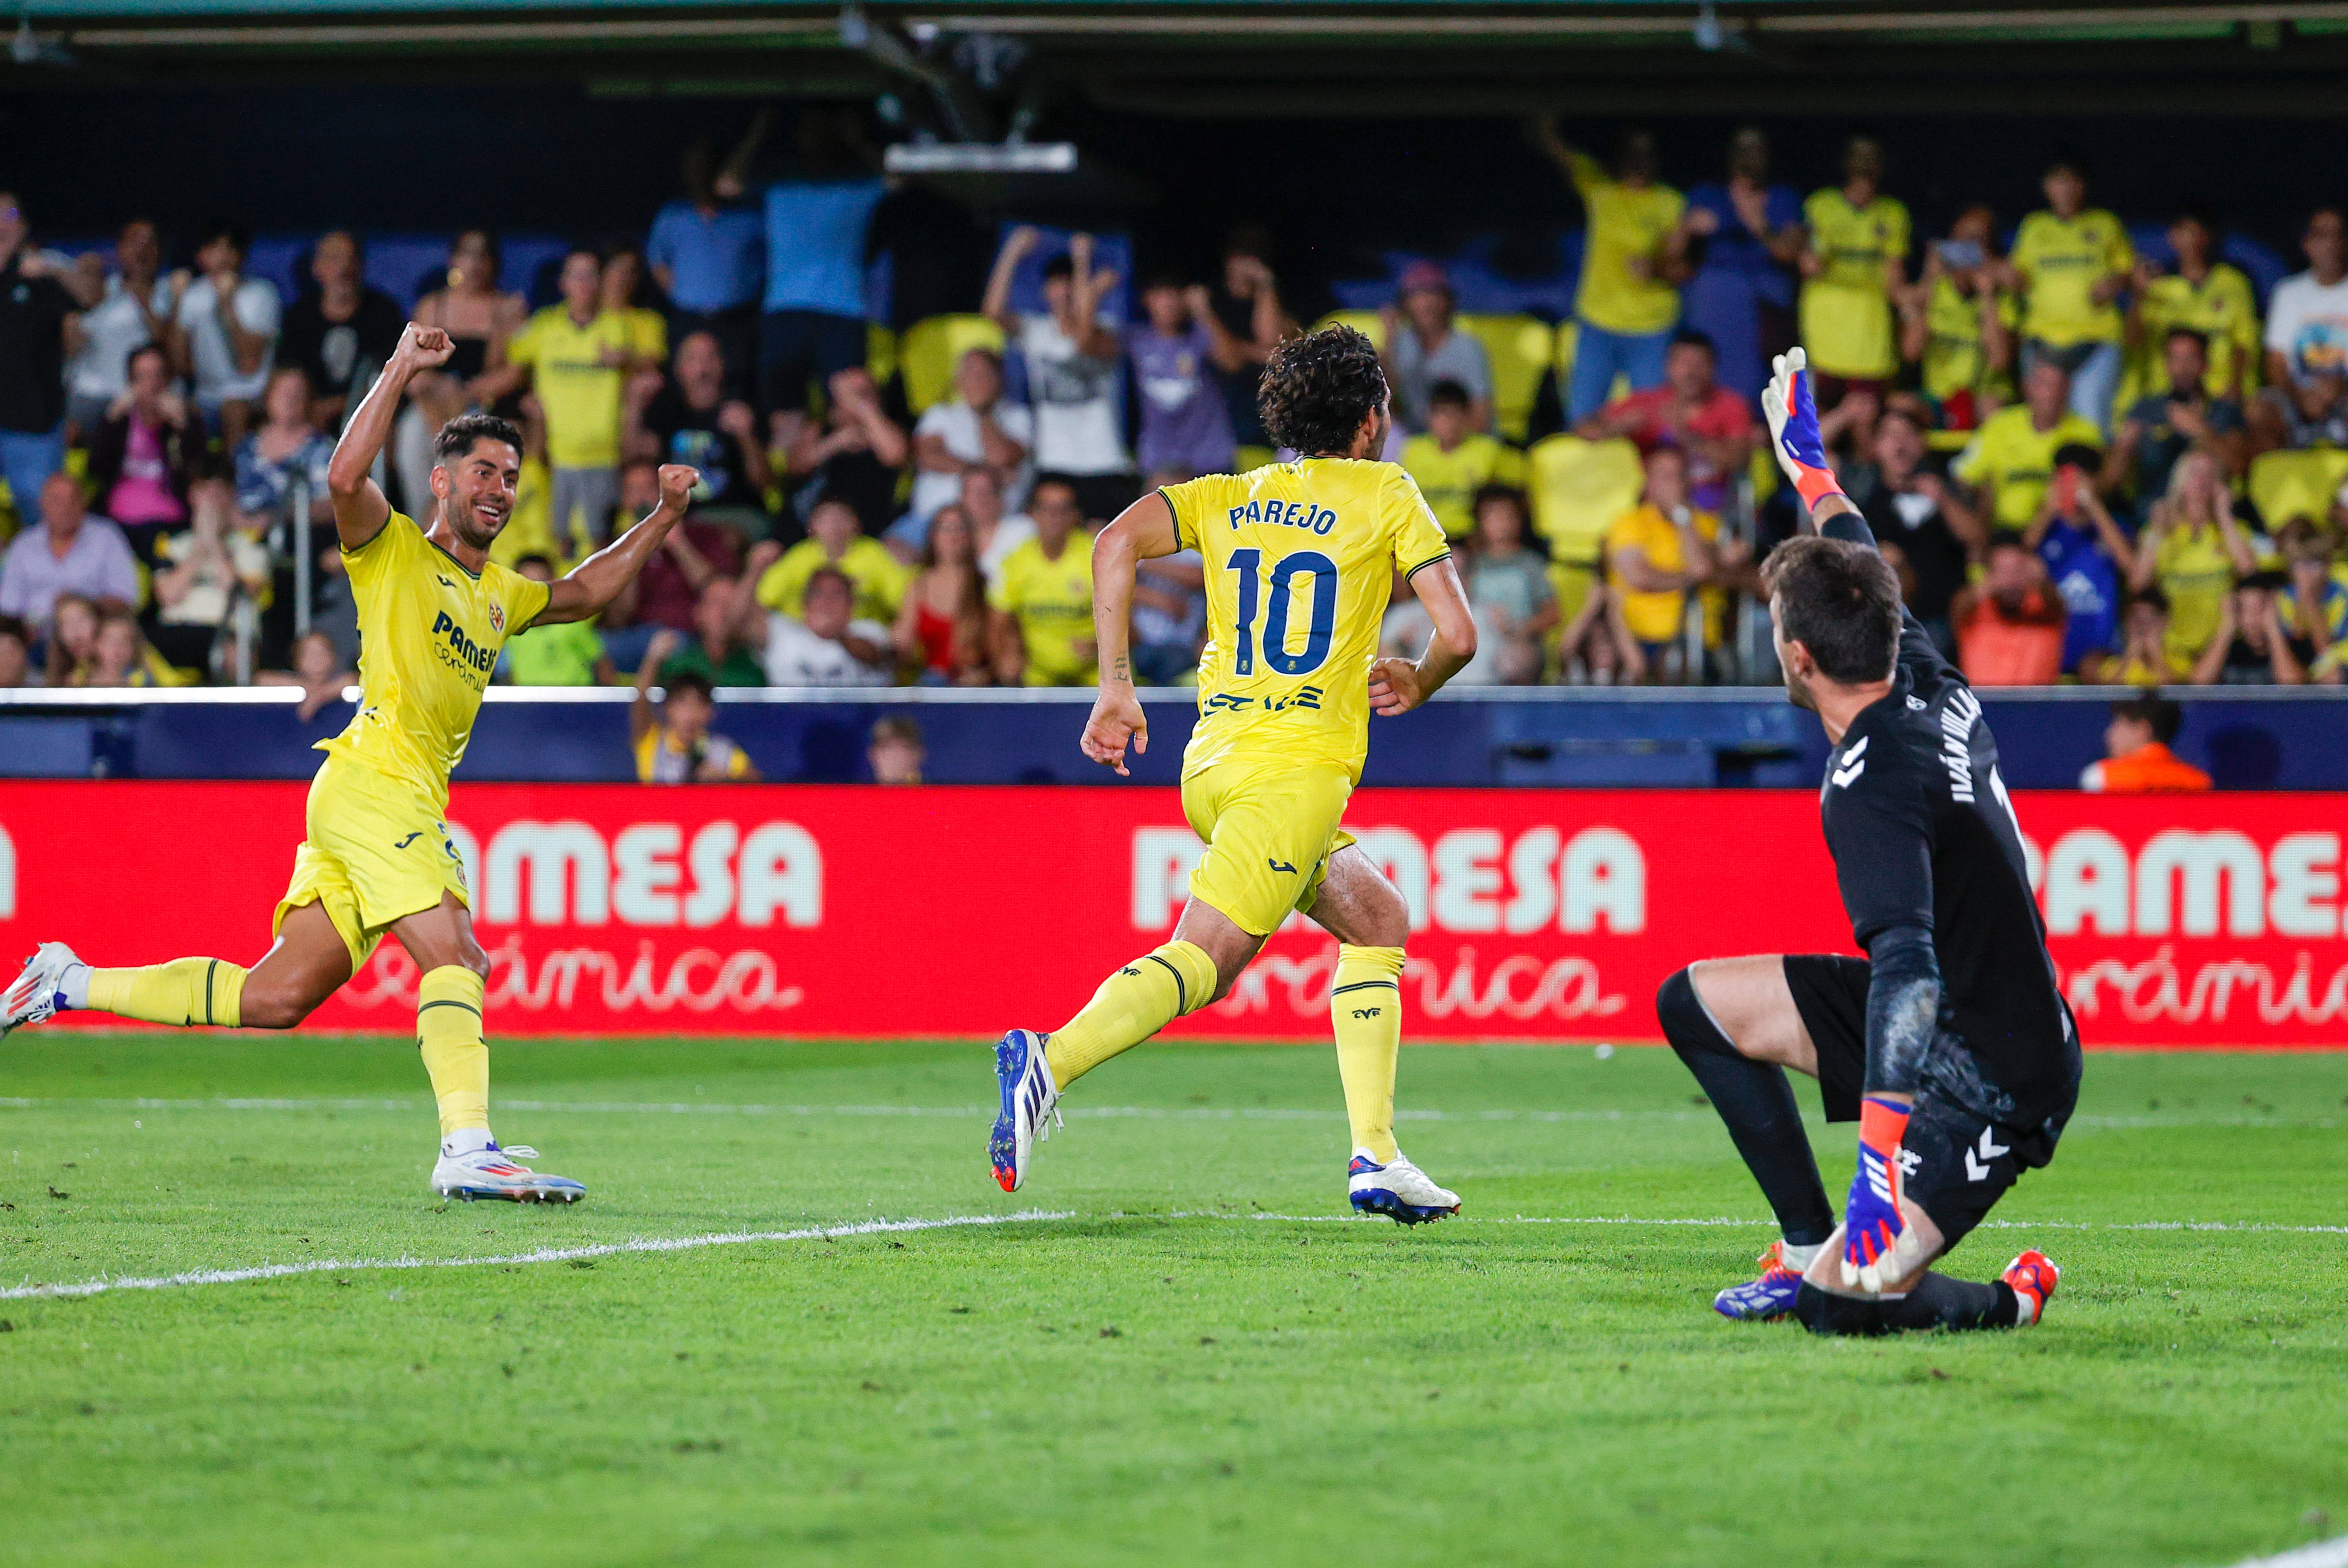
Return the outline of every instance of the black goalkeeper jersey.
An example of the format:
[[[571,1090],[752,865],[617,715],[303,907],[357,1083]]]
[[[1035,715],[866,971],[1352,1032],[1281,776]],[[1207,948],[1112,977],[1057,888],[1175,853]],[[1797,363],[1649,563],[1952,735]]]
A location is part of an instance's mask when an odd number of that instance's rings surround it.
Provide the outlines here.
[[[1859,714],[1830,757],[1821,795],[1822,825],[1855,937],[1863,952],[1878,933],[1910,924],[1930,931],[1943,985],[1938,1030],[1923,1064],[1922,1081],[1984,1118],[2026,1130],[2067,1119],[2080,1078],[2080,1052],[2075,1026],[2060,989],[2028,877],[2024,850],[1979,699],[1912,616],[1905,616],[1892,690]],[[1857,515],[1830,518],[1823,532],[1873,545]]]

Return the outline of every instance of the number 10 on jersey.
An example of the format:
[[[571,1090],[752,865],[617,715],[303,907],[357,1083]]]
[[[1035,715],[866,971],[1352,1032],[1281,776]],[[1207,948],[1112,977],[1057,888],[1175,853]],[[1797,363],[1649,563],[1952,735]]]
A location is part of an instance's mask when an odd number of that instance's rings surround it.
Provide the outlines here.
[[[1280,558],[1268,573],[1269,605],[1267,614],[1262,549],[1250,547],[1232,552],[1228,567],[1239,576],[1232,671],[1239,676],[1253,676],[1258,654],[1256,625],[1260,614],[1263,619],[1260,656],[1272,673],[1286,676],[1301,676],[1317,670],[1328,657],[1335,626],[1338,590],[1337,567],[1328,556],[1316,551],[1297,552]],[[1291,654],[1287,647],[1292,608],[1300,590],[1295,579],[1308,573],[1312,578],[1308,631],[1302,651]]]

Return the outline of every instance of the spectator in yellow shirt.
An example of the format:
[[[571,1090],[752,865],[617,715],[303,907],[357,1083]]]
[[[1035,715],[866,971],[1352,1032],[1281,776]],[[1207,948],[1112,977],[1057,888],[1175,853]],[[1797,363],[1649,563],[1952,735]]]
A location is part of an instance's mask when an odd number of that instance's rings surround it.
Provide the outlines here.
[[[1037,533],[1009,554],[989,588],[988,602],[994,615],[997,676],[1005,685],[1076,686],[1096,684],[1097,676],[1092,596],[1092,536],[1081,531],[1082,511],[1076,488],[1065,479],[1049,476],[1038,480],[1029,505]]]
[[[2106,438],[2123,362],[2124,321],[2116,301],[2131,281],[2136,257],[2125,229],[2113,212],[2086,207],[2087,183],[2081,160],[2064,157],[2049,166],[2042,184],[2049,207],[2024,217],[2007,267],[2023,299],[2023,363],[2025,372],[2035,363],[2052,359],[2070,375],[2069,407],[2096,428],[2099,447]]]
[[[1711,578],[1719,565],[1720,519],[1689,506],[1686,455],[1675,447],[1659,446],[1646,455],[1646,484],[1641,506],[1618,520],[1608,531],[1604,546],[1610,574],[1620,585],[1620,614],[1650,669],[1664,678],[1700,679],[1702,674],[1684,669],[1684,631],[1689,593]]]
[[[1899,368],[1899,354],[1893,330],[1893,301],[1906,292],[1904,263],[1910,247],[1910,221],[1904,204],[1879,191],[1885,160],[1879,141],[1864,135],[1852,137],[1844,148],[1841,186],[1818,191],[1805,203],[1809,242],[1798,260],[1804,282],[1799,306],[1800,337],[1818,377],[1817,394],[1821,407],[1837,404],[1854,383],[1878,393]]]
[[[1458,541],[1474,530],[1473,503],[1478,492],[1488,484],[1520,485],[1523,481],[1523,459],[1516,449],[1474,428],[1474,400],[1468,389],[1458,382],[1445,379],[1435,384],[1427,396],[1427,432],[1407,439],[1400,459],[1448,537]]]
[[[2101,449],[2102,436],[2095,425],[2069,408],[2070,380],[2058,360],[2043,356],[2025,374],[2023,403],[2001,410],[1983,423],[1972,441],[1952,464],[1952,475],[1978,490],[1994,528],[2022,530],[2032,525],[2054,476],[2055,452],[2066,446],[2080,444]]]
[[[1930,244],[1920,284],[1899,297],[1902,319],[1901,358],[1919,365],[1922,390],[1937,406],[1944,428],[1972,430],[2011,399],[2013,333],[2020,315],[2012,295],[2002,286],[2003,266],[1992,249],[1994,218],[1990,208],[1977,204],[1958,215],[1948,238]]]
[[[754,598],[760,606],[795,619],[801,619],[807,583],[819,569],[829,566],[844,574],[854,590],[852,618],[893,624],[910,577],[909,569],[878,541],[862,533],[855,511],[842,500],[826,500],[818,503],[808,517],[808,537],[783,552],[774,542],[763,542],[751,551],[746,573],[756,584]]]
[[[2173,268],[2164,269],[2147,258],[2137,263],[2129,326],[2141,397],[2155,397],[2174,389],[2162,361],[2169,333],[2183,327],[2201,334],[2207,341],[2208,361],[2203,384],[2209,397],[2244,407],[2254,386],[2262,330],[2250,281],[2239,268],[2216,259],[2219,238],[2213,222],[2204,210],[2188,207],[2171,223],[2167,235],[2175,258]]]
[[[598,542],[607,537],[617,503],[624,386],[631,369],[637,368],[631,329],[625,318],[602,307],[602,266],[595,252],[579,247],[565,257],[561,273],[561,304],[537,312],[506,347],[507,367],[488,402],[527,381],[543,414],[551,480],[551,532],[560,540],[580,524]]]
[[[1577,346],[1566,397],[1568,426],[1577,425],[1605,406],[1618,375],[1627,377],[1633,392],[1659,385],[1663,379],[1665,353],[1682,308],[1671,257],[1685,251],[1684,197],[1658,179],[1659,156],[1653,133],[1635,129],[1623,136],[1612,171],[1562,140],[1554,116],[1535,119],[1529,130],[1536,147],[1558,165],[1581,196],[1587,216],[1583,259],[1576,301]]]

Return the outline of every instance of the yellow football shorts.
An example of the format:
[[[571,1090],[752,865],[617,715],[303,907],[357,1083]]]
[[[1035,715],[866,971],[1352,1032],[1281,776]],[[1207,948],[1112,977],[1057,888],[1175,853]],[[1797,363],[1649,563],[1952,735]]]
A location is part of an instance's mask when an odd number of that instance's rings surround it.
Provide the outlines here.
[[[1345,769],[1275,759],[1231,758],[1215,763],[1182,781],[1181,797],[1187,819],[1208,848],[1189,880],[1190,893],[1259,937],[1274,932],[1292,910],[1310,912],[1324,877],[1328,857],[1355,841],[1339,826],[1354,783]]]
[[[306,840],[299,848],[291,884],[273,917],[273,934],[294,908],[318,903],[350,951],[354,973],[362,967],[387,928],[399,919],[438,906],[445,891],[470,908],[463,864],[436,803],[395,780],[362,765],[330,758],[314,778],[306,806]]]

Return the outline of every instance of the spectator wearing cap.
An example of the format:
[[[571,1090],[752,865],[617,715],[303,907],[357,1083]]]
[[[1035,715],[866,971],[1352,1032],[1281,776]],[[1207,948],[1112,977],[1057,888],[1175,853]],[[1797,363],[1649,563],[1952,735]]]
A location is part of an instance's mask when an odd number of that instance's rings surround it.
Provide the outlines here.
[[[232,451],[254,418],[272,368],[282,322],[282,304],[276,286],[268,280],[244,275],[250,241],[242,226],[216,220],[198,232],[194,275],[184,284],[175,315],[180,373],[191,380],[198,409]],[[173,286],[179,289],[183,274],[174,274]]]
[[[2106,758],[2085,768],[2079,785],[2084,791],[2098,793],[2178,793],[2208,791],[2212,786],[2209,775],[2178,759],[2171,748],[2183,722],[2183,710],[2178,704],[2152,691],[2112,704],[2106,734]]]
[[[1446,378],[1433,384],[1427,397],[1427,430],[1409,438],[1402,450],[1401,464],[1416,481],[1428,507],[1449,538],[1462,541],[1474,531],[1474,501],[1478,493],[1490,484],[1519,485],[1523,481],[1523,457],[1513,448],[1474,428],[1474,399],[1467,387]]]
[[[1804,279],[1799,313],[1802,341],[1818,377],[1817,391],[1821,407],[1839,403],[1848,390],[1862,387],[1879,397],[1900,366],[1899,346],[1894,331],[1893,301],[1906,293],[1905,260],[1910,248],[1910,222],[1905,205],[1879,190],[1884,162],[1882,144],[1871,136],[1850,137],[1842,153],[1840,186],[1819,190],[1805,204],[1809,238],[1799,262]]]
[[[1740,397],[1756,399],[1769,376],[1766,342],[1783,342],[1795,297],[1788,271],[1804,248],[1803,204],[1791,185],[1768,183],[1768,139],[1759,128],[1746,125],[1734,131],[1727,150],[1727,179],[1698,185],[1689,191],[1674,252],[1690,273],[1682,288],[1684,325],[1707,335],[1715,346],[1718,380]],[[1774,316],[1776,329],[1764,325]]]
[[[27,225],[16,196],[0,190],[0,476],[7,480],[19,520],[31,518],[47,480],[64,467],[66,397],[64,372],[67,325],[81,304],[57,275],[49,258],[29,248]]]
[[[2231,494],[2214,459],[2205,451],[2187,452],[2172,469],[2165,493],[2152,502],[2135,544],[2135,563],[2127,581],[2137,593],[2157,589],[2165,607],[2167,659],[2189,670],[2217,634],[2234,581],[2257,570],[2256,555],[2249,537],[2235,517]]]
[[[1639,129],[1624,133],[1612,170],[1565,142],[1552,116],[1536,119],[1529,129],[1535,146],[1559,166],[1580,196],[1588,217],[1575,307],[1576,347],[1565,400],[1568,424],[1577,426],[1603,406],[1618,376],[1626,377],[1633,392],[1653,387],[1663,379],[1665,350],[1682,312],[1673,252],[1686,249],[1681,227],[1684,204],[1679,192],[1658,181],[1659,153],[1653,133]]]
[[[2097,494],[2094,477],[2102,465],[2102,454],[2093,447],[2082,444],[2065,447],[2055,455],[2056,475],[2024,537],[2044,562],[2049,579],[2067,607],[2063,671],[2095,681],[2116,641],[2121,582],[2130,579],[2136,569],[2136,548]]]
[[[2088,188],[2084,162],[2067,155],[2050,163],[2041,183],[2048,206],[2024,218],[2006,264],[2023,300],[2022,360],[2025,375],[2038,363],[2057,363],[2069,374],[2068,404],[2070,410],[2096,428],[2099,447],[2106,438],[2123,363],[2124,320],[2117,302],[2132,279],[2136,257],[2126,230],[2113,212],[2086,207]]]
[[[158,344],[168,347],[175,332],[171,290],[160,274],[162,253],[155,224],[142,218],[125,222],[118,232],[110,271],[99,252],[88,253],[77,261],[84,300],[95,300],[78,315],[78,346],[67,370],[68,420],[79,442],[88,442],[126,389],[130,355],[146,345]]]
[[[2225,601],[2217,634],[2197,661],[2191,678],[2196,685],[2303,685],[2315,651],[2309,642],[2293,634],[2281,613],[2281,597],[2290,584],[2285,573],[2263,570],[2242,578]]]
[[[407,315],[391,297],[364,282],[365,253],[359,238],[348,230],[337,230],[321,236],[314,248],[309,273],[314,285],[286,310],[277,349],[278,363],[304,370],[313,395],[310,421],[324,432],[339,432],[348,411],[364,396],[396,347]]]
[[[1754,425],[1750,404],[1715,380],[1715,346],[1703,334],[1690,330],[1675,334],[1666,353],[1663,383],[1626,395],[1581,423],[1576,433],[1590,440],[1627,436],[1646,453],[1663,444],[1680,448],[1687,456],[1692,504],[1716,512],[1725,505],[1731,487],[1748,466],[1753,452]]]
[[[982,309],[1013,338],[1025,365],[1034,412],[1033,458],[1037,470],[1062,476],[1074,484],[1084,518],[1105,521],[1117,515],[1136,493],[1132,459],[1126,448],[1116,399],[1124,347],[1121,334],[1107,305],[1117,282],[1115,272],[1094,267],[1094,237],[1078,232],[1043,268],[1044,313],[1024,314],[1011,306],[1012,284],[1021,263],[1043,242],[1039,231],[1023,225],[1007,235],[989,279]]]
[[[1168,273],[1152,278],[1143,290],[1144,320],[1128,332],[1127,347],[1140,406],[1136,456],[1148,485],[1155,487],[1230,469],[1234,464],[1236,442],[1218,375],[1235,373],[1248,363],[1245,345],[1228,331],[1214,315],[1207,289]]]
[[[1959,592],[1950,610],[1960,654],[1959,663],[1968,681],[1975,686],[2033,686],[2054,685],[2062,672],[2066,610],[2062,598],[2048,583],[2044,563],[2018,532],[2004,530],[1993,536],[1985,551],[1982,579]]]
[[[2127,411],[2106,459],[2101,481],[2107,491],[2131,493],[2147,504],[2167,490],[2171,471],[2185,452],[2198,448],[2212,455],[2228,476],[2240,476],[2248,469],[2248,447],[2242,408],[2230,397],[2214,397],[2208,389],[2209,341],[2199,330],[2178,325],[2167,330],[2162,363],[2167,390],[2141,397]]]
[[[1410,263],[1402,274],[1396,301],[1381,310],[1384,360],[1391,390],[1395,418],[1412,435],[1427,430],[1430,395],[1437,381],[1452,381],[1466,388],[1471,400],[1469,423],[1479,430],[1488,427],[1492,386],[1489,360],[1480,341],[1457,327],[1455,296],[1443,269],[1429,261]]]
[[[140,596],[137,562],[120,530],[108,518],[90,516],[79,483],[61,470],[52,474],[38,491],[42,521],[19,532],[0,561],[0,614],[19,618],[46,636],[55,603],[61,594],[78,594],[90,600],[135,604]]]

